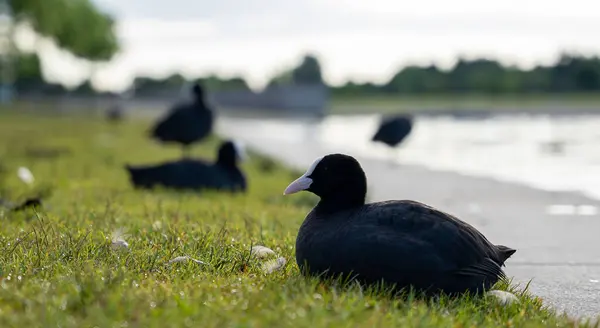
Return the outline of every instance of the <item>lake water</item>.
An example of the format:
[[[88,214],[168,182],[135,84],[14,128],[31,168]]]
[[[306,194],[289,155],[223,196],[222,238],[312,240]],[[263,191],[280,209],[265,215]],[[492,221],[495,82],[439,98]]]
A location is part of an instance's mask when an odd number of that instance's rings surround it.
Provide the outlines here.
[[[600,116],[592,115],[556,116],[534,115],[509,115],[478,119],[458,119],[448,116],[417,117],[412,132],[395,151],[382,144],[372,143],[370,139],[378,126],[380,119],[378,115],[359,116],[331,116],[319,121],[284,120],[280,119],[239,119],[227,118],[219,125],[222,130],[232,132],[227,134],[243,139],[261,140],[267,142],[276,138],[277,142],[289,142],[290,146],[304,144],[318,143],[328,149],[407,164],[418,165],[437,170],[442,170],[524,184],[541,189],[560,191],[580,191],[591,197],[600,199]]]

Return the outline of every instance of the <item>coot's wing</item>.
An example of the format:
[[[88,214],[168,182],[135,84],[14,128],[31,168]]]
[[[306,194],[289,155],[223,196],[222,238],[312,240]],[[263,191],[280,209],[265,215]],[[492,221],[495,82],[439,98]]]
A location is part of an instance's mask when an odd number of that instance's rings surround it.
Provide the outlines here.
[[[172,110],[156,124],[151,132],[152,136],[157,137],[163,139],[170,139],[173,134],[177,134],[180,130],[182,125],[187,124],[190,118],[188,117],[190,116],[186,106],[179,105],[172,108]]]
[[[375,134],[372,139],[374,141],[383,141],[395,145],[401,142],[405,138],[409,135],[412,129],[412,119],[405,117],[393,117],[391,118],[387,118],[383,120],[378,130]]]
[[[448,214],[418,202],[406,201],[392,201],[366,205],[364,209],[348,218],[348,222],[341,229],[336,265],[340,265],[341,270],[355,269],[373,277],[382,276],[392,278],[400,273],[406,275],[406,279],[412,281],[440,275],[460,275],[473,277],[480,280],[498,277],[502,272],[497,262],[497,255],[494,246],[478,231],[466,223]]]
[[[131,166],[127,165],[126,168],[129,172],[134,186],[143,187],[151,187],[155,185],[163,185],[168,186],[173,176],[177,169],[178,163],[176,162],[166,162],[162,163],[150,165]]]
[[[247,190],[247,180],[243,172],[240,172],[242,171],[238,169],[236,180],[235,182],[238,186],[241,192],[246,192]]]
[[[198,122],[197,129],[199,138],[203,138],[211,133],[213,128],[214,114],[210,108],[205,108],[201,111],[195,113],[198,115]]]
[[[245,176],[243,172],[242,172],[239,167],[234,169],[229,169],[223,172],[223,178],[227,181],[223,182],[227,185],[227,188],[233,192],[247,192],[247,181]]]
[[[382,121],[379,126],[375,134],[373,135],[372,140],[375,141],[379,141],[384,140],[386,135],[389,134],[390,126],[390,122],[388,121]]]
[[[398,125],[398,129],[400,137],[399,138],[401,142],[404,138],[405,138],[411,133],[412,129],[412,119],[408,118],[405,118],[400,121]]]

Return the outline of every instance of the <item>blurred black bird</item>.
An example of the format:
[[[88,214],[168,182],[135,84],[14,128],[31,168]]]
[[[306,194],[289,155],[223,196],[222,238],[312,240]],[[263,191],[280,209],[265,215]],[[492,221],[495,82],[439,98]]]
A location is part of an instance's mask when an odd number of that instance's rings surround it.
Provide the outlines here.
[[[12,202],[5,199],[0,199],[0,206],[4,207],[9,210],[15,212],[23,211],[23,210],[31,208],[34,209],[38,209],[42,206],[42,202],[41,197],[32,197],[28,198],[24,201],[20,203],[16,204]]]
[[[506,278],[501,266],[517,251],[506,246],[493,244],[475,228],[455,217],[425,204],[408,200],[393,200],[366,204],[367,181],[365,173],[356,159],[345,154],[331,154],[316,160],[305,173],[287,187],[283,194],[291,194],[306,190],[320,197],[320,201],[307,215],[299,230],[296,241],[296,261],[304,274],[326,277],[346,276],[366,284],[376,284],[382,282],[393,285],[398,289],[410,287],[427,294],[447,293],[454,294],[466,292],[479,293],[491,288],[498,280]]]
[[[243,148],[231,141],[224,141],[218,149],[217,160],[213,163],[209,163],[201,160],[193,159],[183,159],[175,161],[167,162],[155,165],[137,166],[125,165],[126,168],[129,173],[131,181],[134,187],[148,189],[158,186],[182,190],[196,190],[209,189],[222,190],[236,192],[245,192],[247,187],[246,179],[244,174],[237,165],[245,157]]]
[[[372,141],[377,142],[381,142],[390,147],[390,153],[389,155],[392,162],[394,162],[395,153],[394,148],[398,146],[410,133],[412,131],[413,121],[412,117],[403,115],[399,116],[391,116],[383,118],[377,131],[372,137]]]
[[[122,106],[118,104],[113,104],[115,105],[110,106],[106,112],[106,118],[109,122],[113,123],[117,123],[122,121],[124,118],[124,110]]]
[[[205,103],[203,88],[197,83],[192,87],[193,101],[189,103],[185,103],[174,106],[168,114],[155,125],[151,132],[151,137],[162,142],[168,143],[172,142],[181,144],[184,158],[189,157],[189,147],[191,144],[199,141],[210,135],[212,131],[214,116],[213,112]]]
[[[393,116],[383,118],[377,131],[372,138],[372,141],[385,143],[387,145],[391,147],[395,147],[399,144],[409,135],[412,130],[413,120],[411,116]]]

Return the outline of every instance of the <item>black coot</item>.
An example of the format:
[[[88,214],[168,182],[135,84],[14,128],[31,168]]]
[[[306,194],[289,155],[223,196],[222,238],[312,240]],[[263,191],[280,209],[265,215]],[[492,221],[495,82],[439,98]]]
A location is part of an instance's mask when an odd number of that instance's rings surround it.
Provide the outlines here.
[[[198,84],[194,84],[192,89],[194,99],[191,103],[178,105],[173,108],[166,117],[161,120],[154,128],[150,134],[153,138],[163,142],[173,142],[181,144],[184,157],[188,157],[189,146],[193,143],[197,142],[210,135],[213,125],[214,116],[212,111],[205,103],[203,88]]]
[[[214,163],[208,163],[202,160],[186,159],[154,165],[144,166],[135,166],[126,165],[132,184],[137,188],[151,188],[158,186],[182,190],[199,190],[206,189],[225,190],[235,192],[245,192],[247,187],[245,176],[237,165],[244,155],[242,148],[231,141],[226,141],[219,147],[217,159]]]
[[[115,104],[108,108],[108,109],[106,113],[106,120],[112,123],[116,123],[121,122],[124,118],[124,109],[120,104]]]
[[[42,207],[42,202],[41,197],[31,197],[24,200],[23,202],[16,204],[12,202],[5,199],[0,199],[0,206],[10,210],[10,211],[17,212],[22,211],[26,209],[38,209]]]
[[[489,288],[505,275],[501,267],[516,250],[504,246],[492,244],[475,228],[453,216],[419,202],[407,200],[396,200],[365,204],[367,184],[365,174],[357,160],[350,156],[341,154],[331,154],[316,160],[307,172],[288,186],[284,194],[291,194],[304,190],[311,192],[320,197],[320,201],[308,214],[299,231],[296,242],[296,261],[305,274],[329,276],[352,275],[359,281],[368,284],[384,281],[389,284],[395,284],[397,288],[411,287],[429,294],[443,292],[450,294],[469,292],[477,293]]]
[[[395,116],[391,117],[387,117],[383,119],[377,131],[372,138],[372,141],[385,143],[387,145],[391,147],[395,147],[403,141],[410,133],[412,129],[413,123],[412,117],[408,116]]]

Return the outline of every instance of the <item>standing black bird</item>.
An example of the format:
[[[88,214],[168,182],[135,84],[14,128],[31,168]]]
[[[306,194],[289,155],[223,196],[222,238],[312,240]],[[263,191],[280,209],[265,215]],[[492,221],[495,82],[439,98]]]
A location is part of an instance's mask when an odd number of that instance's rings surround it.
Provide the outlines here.
[[[194,100],[190,103],[177,105],[170,111],[168,115],[159,122],[153,129],[151,133],[152,138],[156,139],[163,142],[174,142],[182,145],[183,157],[187,158],[189,154],[189,147],[192,143],[197,142],[210,135],[213,125],[214,116],[212,110],[206,105],[204,97],[204,92],[202,88],[199,84],[194,84],[192,90]]]
[[[331,154],[316,160],[304,174],[288,186],[284,194],[291,194],[304,190],[311,192],[320,197],[319,203],[309,212],[300,228],[296,241],[296,260],[304,274],[326,276],[351,275],[360,282],[371,284],[383,281],[400,289],[411,286],[417,290],[432,294],[440,292],[451,294],[466,292],[481,292],[488,289],[500,279],[505,277],[502,267],[504,262],[517,251],[505,246],[492,244],[480,232],[470,225],[451,215],[419,202],[407,200],[395,200],[365,204],[367,182],[365,174],[357,160],[350,156],[341,154]]]
[[[389,117],[383,118],[377,131],[372,138],[372,141],[377,142],[381,142],[389,146],[391,150],[389,155],[393,161],[396,154],[392,149],[399,145],[412,131],[413,121],[412,116],[391,116]]]
[[[213,163],[208,163],[204,161],[191,159],[186,159],[154,165],[133,167],[135,166],[126,165],[127,172],[128,170],[133,186],[139,188],[152,188],[155,186],[161,186],[175,189],[186,190],[197,190],[208,189],[225,190],[235,192],[239,191],[246,192],[247,185],[245,176],[237,165],[239,161],[244,158],[244,153],[241,147],[232,141],[224,141],[218,151],[217,160]]]
[[[395,116],[389,117],[383,119],[377,131],[372,138],[372,141],[378,141],[386,144],[391,147],[395,147],[403,141],[410,133],[412,129],[413,124],[413,120],[411,116]]]

